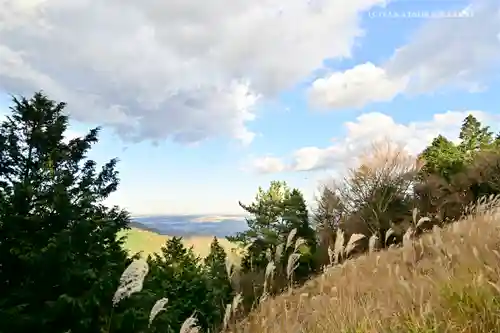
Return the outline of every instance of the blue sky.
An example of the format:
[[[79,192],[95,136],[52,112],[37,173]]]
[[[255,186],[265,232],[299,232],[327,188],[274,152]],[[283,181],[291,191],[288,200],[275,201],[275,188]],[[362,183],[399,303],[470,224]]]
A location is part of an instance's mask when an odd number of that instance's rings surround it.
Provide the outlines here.
[[[0,5],[0,108],[5,113],[9,104],[8,93],[29,95],[42,88],[53,99],[66,101],[72,118],[71,135],[77,135],[96,125],[103,125],[101,140],[90,156],[101,163],[118,156],[121,186],[108,202],[125,207],[134,214],[241,214],[237,201],[250,202],[259,186],[267,186],[273,179],[286,180],[291,186],[300,188],[310,202],[319,183],[343,170],[353,157],[375,140],[387,137],[405,144],[410,152],[416,153],[439,133],[455,138],[462,119],[470,112],[496,129],[500,128],[498,62],[500,58],[500,3],[496,1],[436,0],[350,0],[289,0],[286,5],[274,0],[216,0],[205,3],[187,0],[182,2],[147,0],[141,2],[110,0],[104,3],[97,0],[64,1],[8,0]],[[417,13],[435,16],[431,19],[406,17]]]

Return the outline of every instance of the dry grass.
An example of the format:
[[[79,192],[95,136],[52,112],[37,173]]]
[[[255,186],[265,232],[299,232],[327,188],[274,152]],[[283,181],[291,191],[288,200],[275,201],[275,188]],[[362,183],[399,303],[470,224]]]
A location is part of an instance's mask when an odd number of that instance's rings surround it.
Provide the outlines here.
[[[444,229],[439,228],[417,240],[407,242],[402,248],[394,248],[381,252],[373,252],[345,262],[341,265],[328,268],[323,275],[310,281],[302,287],[263,302],[250,316],[237,326],[230,329],[235,333],[274,333],[385,332],[464,332],[477,333],[500,332],[500,213],[491,211],[487,214],[478,214],[464,219]]]

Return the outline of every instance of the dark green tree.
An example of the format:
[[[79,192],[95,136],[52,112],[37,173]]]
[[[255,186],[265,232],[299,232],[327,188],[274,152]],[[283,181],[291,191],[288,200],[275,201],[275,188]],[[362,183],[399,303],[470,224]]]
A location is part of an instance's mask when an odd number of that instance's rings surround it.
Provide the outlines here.
[[[127,263],[126,254],[122,249],[122,241],[117,239],[117,232],[127,227],[130,218],[126,212],[117,208],[106,208],[102,201],[117,189],[118,183],[115,158],[107,163],[100,171],[96,171],[96,162],[86,157],[93,144],[97,143],[98,128],[92,130],[84,137],[67,141],[64,136],[68,126],[68,117],[64,115],[65,103],[56,103],[40,92],[29,99],[14,97],[10,114],[0,127],[0,332],[100,332],[101,327],[106,327],[109,317],[112,296],[118,284],[119,278]]]
[[[296,237],[299,237],[305,240],[305,246],[300,246],[300,251],[301,255],[299,265],[295,271],[294,276],[298,279],[304,279],[319,268],[316,256],[317,242],[316,232],[311,226],[308,209],[302,193],[297,189],[293,189],[290,193],[289,197],[284,200],[284,218],[288,231],[295,229],[297,230]],[[289,249],[292,251],[296,249]]]
[[[233,295],[233,288],[226,269],[226,265],[227,255],[224,249],[220,244],[217,238],[215,236],[210,247],[210,253],[204,260],[205,268],[208,279],[209,293],[208,298],[212,300],[213,304],[217,306],[214,307],[214,312],[210,317],[215,318],[215,322],[221,323],[223,319],[226,305],[231,302]]]
[[[219,308],[212,297],[209,279],[200,260],[194,253],[192,248],[186,248],[182,242],[182,237],[173,237],[167,241],[161,252],[148,259],[150,270],[144,284],[143,291],[120,304],[119,310],[124,311],[128,314],[121,317],[119,322],[114,320],[113,332],[131,332],[146,331],[150,309],[159,298],[168,298],[166,310],[159,313],[148,330],[152,332],[160,332],[177,333],[185,319],[195,313],[199,323],[205,331],[219,325]],[[135,326],[132,330],[129,325]]]

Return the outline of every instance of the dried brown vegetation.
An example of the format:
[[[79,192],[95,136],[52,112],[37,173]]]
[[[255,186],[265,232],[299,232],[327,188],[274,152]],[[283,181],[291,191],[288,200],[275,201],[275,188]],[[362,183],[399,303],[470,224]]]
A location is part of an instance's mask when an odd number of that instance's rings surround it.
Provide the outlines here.
[[[499,154],[494,142],[484,149],[474,151],[445,143],[431,169],[421,160],[409,155],[401,147],[387,141],[376,143],[359,158],[359,167],[351,169],[343,179],[323,188],[315,217],[323,262],[328,264],[324,274],[311,280],[301,287],[292,288],[272,299],[267,298],[242,322],[232,328],[231,333],[256,332],[302,332],[306,333],[335,332],[500,332],[500,246],[499,183]],[[455,156],[468,156],[473,153],[475,157],[463,161]],[[426,154],[429,161],[434,162],[432,152]]]
[[[376,251],[327,269],[323,275],[308,282],[302,287],[264,302],[243,322],[232,329],[232,333],[265,333],[300,332],[309,333],[346,332],[500,332],[500,217],[498,209],[499,199],[478,205],[471,215],[442,229],[435,227],[433,231],[398,248]]]

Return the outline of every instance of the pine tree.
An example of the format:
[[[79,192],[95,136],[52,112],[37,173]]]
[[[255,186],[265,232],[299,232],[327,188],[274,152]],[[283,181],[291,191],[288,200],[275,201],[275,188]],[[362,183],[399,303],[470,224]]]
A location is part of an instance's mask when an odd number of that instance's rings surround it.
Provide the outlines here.
[[[20,332],[98,332],[107,322],[111,306],[111,300],[120,276],[126,265],[126,253],[122,248],[122,241],[117,239],[117,232],[127,227],[130,218],[127,213],[115,207],[110,209],[101,202],[117,189],[118,182],[115,158],[106,164],[100,172],[96,172],[96,162],[85,157],[97,140],[98,128],[92,130],[84,137],[65,142],[64,136],[68,126],[68,118],[64,115],[65,103],[56,103],[41,93],[37,93],[30,99],[14,97],[10,115],[0,126],[0,283],[0,331],[13,333]]]
[[[264,269],[268,262],[267,253],[275,253],[278,244],[285,243],[288,235],[293,229],[297,229],[297,237],[305,238],[307,247],[303,247],[304,252],[301,260],[310,270],[315,266],[313,256],[317,247],[316,235],[310,224],[307,207],[302,194],[299,190],[289,188],[285,182],[272,181],[267,192],[260,188],[253,203],[249,205],[239,204],[251,215],[247,220],[249,229],[244,232],[238,233],[236,237],[227,237],[231,241],[240,242],[245,245],[250,245],[246,254],[242,260],[242,267],[243,271]],[[282,262],[276,264],[286,265],[286,259]],[[301,267],[302,275],[307,275]]]
[[[247,254],[242,259],[242,270],[244,271],[264,269],[267,264],[266,251],[274,252],[278,244],[282,243],[289,231],[286,222],[283,218],[285,207],[284,203],[290,196],[291,191],[285,182],[273,181],[270,186],[266,191],[259,187],[258,192],[253,203],[249,205],[239,204],[250,216],[246,219],[249,229],[234,236],[226,238],[230,241],[240,243],[248,248]]]

